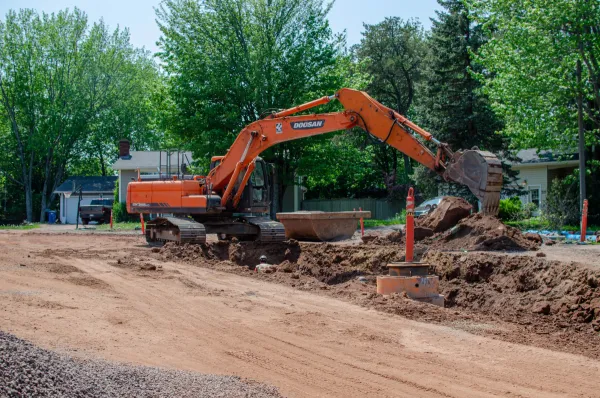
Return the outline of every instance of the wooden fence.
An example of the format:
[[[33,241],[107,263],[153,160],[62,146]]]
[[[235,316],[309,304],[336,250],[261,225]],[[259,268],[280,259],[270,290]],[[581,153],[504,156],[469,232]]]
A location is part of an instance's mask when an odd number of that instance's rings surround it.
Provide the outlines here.
[[[396,214],[401,213],[405,205],[400,202],[391,202],[384,199],[377,199],[365,198],[363,199],[319,199],[303,200],[301,206],[302,210],[311,211],[318,211],[333,212],[359,210],[360,207],[364,211],[371,211],[371,219],[385,220],[394,218]]]

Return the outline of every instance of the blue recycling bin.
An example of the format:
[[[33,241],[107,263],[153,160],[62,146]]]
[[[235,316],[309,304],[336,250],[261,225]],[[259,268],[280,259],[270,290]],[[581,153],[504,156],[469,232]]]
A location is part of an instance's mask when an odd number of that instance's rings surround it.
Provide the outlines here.
[[[47,211],[47,214],[48,224],[52,224],[56,223],[56,211]]]

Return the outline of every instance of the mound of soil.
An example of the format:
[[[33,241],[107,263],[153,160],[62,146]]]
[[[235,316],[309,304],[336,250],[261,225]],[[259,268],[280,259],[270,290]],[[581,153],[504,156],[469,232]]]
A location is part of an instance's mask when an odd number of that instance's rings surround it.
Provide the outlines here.
[[[487,216],[477,213],[463,219],[454,227],[443,233],[435,235],[425,241],[431,246],[429,247],[441,250],[469,250],[498,251],[507,250],[516,251],[537,250],[540,243],[528,239],[516,228],[504,225],[499,219],[491,216]]]
[[[505,320],[521,322],[540,322],[539,317],[544,317],[550,330],[570,328],[577,330],[588,329],[600,332],[600,271],[590,269],[582,265],[572,263],[568,264],[537,257],[521,256],[507,256],[478,253],[460,254],[454,253],[430,252],[425,255],[423,260],[431,264],[433,272],[440,276],[440,289],[446,300],[446,307],[460,307],[498,316]]]
[[[404,257],[404,247],[397,243],[391,244],[387,237],[381,239],[388,241],[387,245],[370,244],[356,245],[338,245],[326,243],[302,243],[292,240],[279,243],[234,242],[216,242],[199,245],[177,245],[173,243],[167,243],[161,250],[161,255],[164,259],[193,261],[204,260],[227,261],[234,264],[248,267],[252,269],[259,264],[261,255],[267,256],[267,263],[278,265],[278,271],[286,273],[295,273],[313,278],[320,282],[330,285],[340,283],[361,275],[375,275],[387,273],[387,263],[395,261],[402,261]],[[423,249],[416,248],[415,253],[423,253]]]
[[[443,232],[453,227],[461,220],[471,214],[472,206],[463,198],[448,196],[443,198],[437,207],[427,215],[417,218],[416,225],[419,227],[431,229],[435,233]]]

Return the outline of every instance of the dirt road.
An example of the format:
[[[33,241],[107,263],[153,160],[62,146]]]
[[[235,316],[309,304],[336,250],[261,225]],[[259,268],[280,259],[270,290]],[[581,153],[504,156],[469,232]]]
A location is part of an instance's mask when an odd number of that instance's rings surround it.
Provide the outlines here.
[[[2,232],[0,236],[0,328],[47,348],[106,359],[210,373],[239,375],[277,386],[286,396],[417,396],[472,397],[495,396],[598,396],[600,362],[593,359],[485,338],[447,327],[421,323],[363,308],[335,299],[233,274],[223,273],[186,264],[143,259],[150,251],[140,237]],[[149,270],[142,270],[117,260],[126,257],[141,260]]]

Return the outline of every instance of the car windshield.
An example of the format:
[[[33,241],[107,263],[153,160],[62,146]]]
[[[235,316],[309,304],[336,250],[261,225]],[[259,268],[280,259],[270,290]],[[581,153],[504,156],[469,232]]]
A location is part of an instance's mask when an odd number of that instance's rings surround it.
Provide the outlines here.
[[[441,198],[436,198],[425,201],[418,206],[419,208],[421,207],[425,207],[428,205],[438,205],[441,200]]]
[[[108,206],[112,205],[112,199],[95,199],[97,200],[92,200],[90,204],[93,205],[101,205]]]

